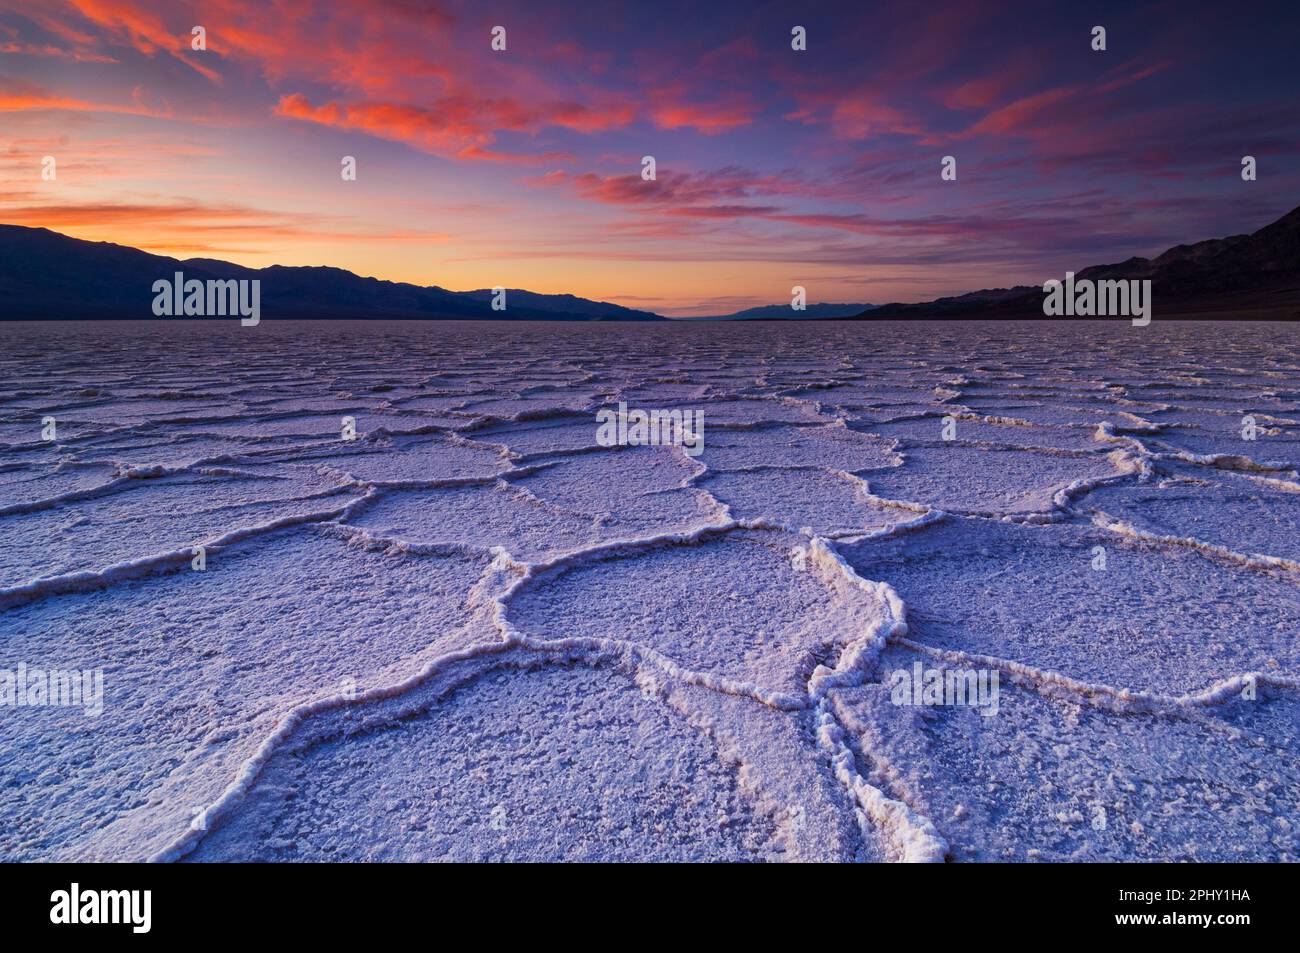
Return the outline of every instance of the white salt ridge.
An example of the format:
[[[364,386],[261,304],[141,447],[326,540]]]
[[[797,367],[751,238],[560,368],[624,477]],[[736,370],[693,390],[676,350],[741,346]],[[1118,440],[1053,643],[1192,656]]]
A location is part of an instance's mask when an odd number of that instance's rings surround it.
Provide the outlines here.
[[[0,610],[42,598],[103,588],[158,572],[188,567],[194,557],[193,546],[203,546],[209,558],[218,556],[224,548],[245,540],[289,527],[342,518],[367,500],[363,495],[341,506],[312,513],[284,517],[253,526],[238,527],[211,539],[197,542],[190,547],[139,557],[100,569],[37,578],[23,584],[0,588]]]
[[[32,513],[56,507],[66,503],[98,497],[132,487],[132,481],[154,478],[174,473],[193,472],[201,473],[205,471],[194,467],[171,467],[155,466],[146,468],[133,468],[124,472],[119,469],[118,475],[97,485],[67,491],[50,496],[12,504],[0,506],[0,517],[17,514]]]
[[[1128,523],[1110,518],[1098,512],[1094,517],[1094,524],[1110,531],[1142,541],[1169,546],[1180,546],[1199,551],[1227,561],[1258,569],[1277,569],[1300,574],[1300,561],[1275,556],[1253,553],[1241,553],[1222,546],[1190,537],[1156,534],[1143,531]]]
[[[1255,671],[1242,673],[1218,680],[1202,690],[1176,695],[1117,688],[1101,683],[1080,681],[1057,672],[1006,659],[925,645],[905,637],[905,633],[890,637],[892,641],[911,650],[965,668],[995,668],[1011,676],[1016,681],[1046,693],[1064,692],[1090,704],[1130,714],[1158,714],[1219,705],[1242,698],[1247,689],[1269,688],[1291,692],[1300,691],[1300,678]]]

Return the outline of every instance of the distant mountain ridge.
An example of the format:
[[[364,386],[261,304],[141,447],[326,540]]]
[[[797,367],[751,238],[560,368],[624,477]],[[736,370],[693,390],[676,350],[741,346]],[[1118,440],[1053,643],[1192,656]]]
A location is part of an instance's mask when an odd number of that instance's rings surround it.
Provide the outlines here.
[[[206,258],[179,260],[116,244],[80,240],[45,229],[0,224],[0,317],[11,319],[152,319],[153,283],[182,271],[186,279],[259,279],[261,283],[261,313],[265,319],[338,318],[653,321],[668,320],[659,315],[568,295],[546,295],[519,289],[506,289],[506,311],[491,310],[491,290],[456,292],[441,288],[362,277],[336,267],[296,267],[275,265],[258,269]]]
[[[693,317],[685,320],[707,321],[780,320],[809,320],[828,319],[855,316],[869,310],[874,309],[874,305],[862,303],[819,303],[807,305],[803,311],[794,311],[790,304],[778,304],[759,306],[723,315]]]
[[[313,318],[666,321],[663,315],[565,294],[547,295],[520,289],[507,289],[507,311],[492,311],[490,290],[459,291],[363,277],[333,266],[273,266],[257,269],[208,258],[175,259],[112,243],[84,241],[42,228],[0,224],[0,319],[152,319],[153,283],[181,271],[187,279],[260,279],[262,316],[269,319]],[[1253,233],[1174,246],[1152,259],[1134,257],[1118,263],[1088,267],[1075,272],[1075,280],[1151,279],[1154,316],[1300,319],[1300,207]],[[982,290],[922,303],[880,305],[810,304],[804,312],[793,312],[787,304],[766,305],[729,314],[687,320],[830,320],[1044,318],[1042,284]],[[1043,274],[1042,280],[1063,279],[1064,274]]]
[[[1270,224],[1252,233],[1174,246],[1153,259],[1134,257],[1119,263],[1088,267],[1075,272],[1075,280],[1151,280],[1154,316],[1227,316],[1226,311],[1253,318],[1300,319],[1300,206]],[[1042,284],[983,290],[914,304],[891,303],[857,314],[854,319],[932,318],[1043,317]],[[1044,275],[1043,280],[1064,280],[1064,274]]]

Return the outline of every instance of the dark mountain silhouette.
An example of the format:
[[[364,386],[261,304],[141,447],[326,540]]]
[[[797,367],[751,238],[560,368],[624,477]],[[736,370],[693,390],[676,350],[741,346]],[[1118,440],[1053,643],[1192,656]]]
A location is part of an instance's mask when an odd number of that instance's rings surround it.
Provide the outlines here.
[[[826,303],[808,304],[804,311],[794,311],[789,303],[760,306],[724,315],[693,317],[688,320],[706,321],[717,320],[809,320],[826,319],[855,316],[873,308],[872,304]]]
[[[1175,246],[1153,259],[1134,257],[1122,262],[1085,268],[1075,272],[1076,279],[1151,279],[1154,316],[1271,319],[1300,319],[1300,207],[1253,233]],[[861,313],[854,319],[935,318],[1044,317],[1042,284],[979,291],[917,304],[889,304]],[[1064,273],[1042,277],[1064,280]]]
[[[110,243],[84,241],[43,229],[0,224],[0,319],[152,318],[153,283],[181,271],[187,280],[260,278],[262,318],[372,318],[648,321],[667,320],[656,314],[565,294],[547,295],[519,289],[507,290],[507,311],[492,311],[490,290],[455,292],[443,288],[365,278],[339,268],[273,266],[257,269],[207,258],[180,260]],[[1076,279],[1151,279],[1155,317],[1300,319],[1300,212],[1300,207],[1254,233],[1175,246],[1153,259],[1135,257],[1118,263],[1088,267],[1076,272]],[[1042,318],[1043,287],[1039,284],[986,290],[914,304],[858,305],[813,304],[795,317],[787,305],[771,305],[699,320],[814,319],[865,320],[891,319]]]
[[[490,290],[461,292],[361,277],[340,268],[273,266],[257,269],[211,259],[178,260],[111,243],[83,241],[41,228],[0,225],[0,317],[11,319],[152,319],[153,283],[182,271],[186,279],[260,279],[262,318],[376,318],[652,321],[667,320],[656,314],[568,295],[547,295],[516,289],[507,290],[505,311],[492,311]]]

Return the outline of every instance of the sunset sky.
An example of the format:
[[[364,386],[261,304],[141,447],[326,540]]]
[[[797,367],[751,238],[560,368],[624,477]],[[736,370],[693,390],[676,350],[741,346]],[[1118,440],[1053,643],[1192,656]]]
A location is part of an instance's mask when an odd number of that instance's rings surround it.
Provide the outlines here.
[[[195,4],[120,0],[0,0],[0,222],[51,228],[80,238],[114,241],[177,257],[217,257],[247,264],[336,265],[361,274],[464,290],[499,285],[582,295],[674,315],[713,314],[788,300],[795,283],[816,301],[908,301],[1058,276],[1067,269],[1157,252],[1178,243],[1257,229],[1300,203],[1300,15],[1295,4],[1189,3],[621,3],[220,0]],[[957,157],[958,181],[940,181],[940,158]],[[1239,162],[1257,156],[1259,181],[1242,182]],[[1107,27],[1107,51],[1091,51],[1092,26]],[[340,179],[342,156],[357,157],[357,181]],[[807,27],[807,52],[790,49],[793,26]],[[641,156],[656,157],[657,181],[641,180]],[[190,50],[192,26],[206,28],[207,51]],[[507,51],[490,49],[493,26],[506,27]],[[41,181],[43,156],[57,158],[57,180]]]

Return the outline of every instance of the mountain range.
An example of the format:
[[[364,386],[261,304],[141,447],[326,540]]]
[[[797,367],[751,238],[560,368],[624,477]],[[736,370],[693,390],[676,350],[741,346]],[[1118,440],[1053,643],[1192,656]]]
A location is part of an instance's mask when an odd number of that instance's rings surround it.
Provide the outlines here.
[[[549,295],[518,289],[506,290],[506,311],[492,310],[492,290],[457,291],[359,276],[341,268],[274,266],[257,269],[208,258],[175,259],[116,244],[77,239],[42,228],[0,224],[0,319],[115,319],[152,318],[153,282],[182,271],[186,279],[260,279],[262,314],[268,318],[489,319],[611,321],[664,321],[660,314],[567,294]],[[1300,207],[1253,233],[1174,246],[1153,259],[1134,257],[1118,263],[1088,267],[1075,273],[1075,280],[1149,279],[1157,317],[1300,319]],[[861,304],[810,304],[804,312],[793,312],[788,304],[768,305],[696,320],[871,320],[900,319],[1042,318],[1042,283],[976,291],[923,303]]]
[[[81,240],[43,229],[0,224],[0,316],[13,319],[45,319],[68,318],[107,319],[152,318],[153,283],[182,271],[186,280],[251,279],[261,280],[261,313],[269,319],[319,318],[468,319],[658,321],[667,320],[653,313],[567,295],[547,295],[515,289],[506,290],[506,311],[493,311],[491,289],[457,292],[434,286],[422,286],[358,276],[341,268],[272,266],[256,269],[218,260],[198,258],[180,260],[110,243]]]
[[[697,317],[693,317],[685,320],[706,321],[752,320],[818,320],[857,316],[866,311],[873,309],[875,305],[859,303],[818,303],[807,305],[803,311],[794,311],[790,304],[774,304],[755,307],[728,314]]]
[[[1088,267],[1075,273],[1075,280],[1150,279],[1155,317],[1198,317],[1288,320],[1300,319],[1300,206],[1275,221],[1256,232],[1174,246],[1153,259],[1134,257],[1118,263]],[[982,290],[923,303],[883,305],[858,314],[855,319],[1043,318],[1044,291],[1041,284]],[[1043,275],[1043,279],[1064,280],[1064,274]]]

